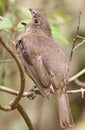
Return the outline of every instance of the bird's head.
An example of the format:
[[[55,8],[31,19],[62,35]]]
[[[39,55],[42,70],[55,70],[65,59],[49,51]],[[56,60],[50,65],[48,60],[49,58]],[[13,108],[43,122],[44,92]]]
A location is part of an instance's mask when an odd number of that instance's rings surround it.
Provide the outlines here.
[[[37,27],[41,29],[45,34],[46,32],[46,35],[51,36],[51,29],[49,24],[46,18],[41,14],[35,10],[30,8],[29,11],[31,12],[32,18],[32,23],[37,29]]]

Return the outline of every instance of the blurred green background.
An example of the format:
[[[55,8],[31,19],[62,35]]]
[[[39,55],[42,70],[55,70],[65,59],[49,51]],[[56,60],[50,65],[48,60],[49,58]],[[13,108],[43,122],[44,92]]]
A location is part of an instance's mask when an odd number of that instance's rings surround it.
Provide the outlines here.
[[[12,45],[11,41],[14,36],[15,36],[15,40],[20,31],[19,29],[16,33],[13,30],[13,28],[16,28],[22,20],[26,20],[30,21],[31,17],[31,16],[28,10],[29,8],[33,8],[37,10],[47,17],[47,18],[49,22],[52,26],[53,27],[56,27],[56,30],[53,28],[53,32],[55,36],[56,35],[55,30],[58,34],[57,39],[57,41],[68,57],[69,57],[73,41],[74,37],[75,38],[78,21],[78,17],[80,10],[82,13],[81,18],[81,22],[80,26],[79,35],[84,36],[85,36],[85,0],[0,0],[0,15],[10,20],[9,26],[13,26],[10,30],[6,29],[5,30],[0,32],[3,36],[5,41],[8,42],[13,49],[16,54],[16,48]],[[53,95],[51,99],[49,101],[45,99],[40,96],[37,96],[34,100],[30,100],[27,98],[23,98],[21,101],[22,106],[24,106],[24,108],[29,116],[35,128],[35,130],[61,130],[59,123],[56,99],[54,95]],[[20,82],[19,72],[15,62],[14,61],[6,62],[2,62],[2,60],[12,58],[4,48],[3,48],[0,43],[0,85],[6,86],[10,88],[12,88],[16,90],[19,90]],[[75,127],[71,129],[73,130],[85,130],[85,98],[83,99],[81,98],[81,94],[69,94],[70,103],[73,116],[75,123]],[[24,121],[20,115],[19,114],[17,110],[15,110],[11,112],[6,112],[0,111],[0,130],[26,130],[28,129]],[[85,44],[84,44],[78,48],[74,53],[70,68],[70,76],[74,75],[85,67]],[[0,92],[0,104],[8,104],[9,101],[14,98],[12,95],[6,93]],[[26,90],[27,90],[33,86],[34,84],[30,78],[26,75]],[[71,83],[68,89],[79,89],[81,88],[74,83]],[[85,81],[85,74],[83,74],[79,79],[83,81]],[[77,44],[82,41],[78,40]],[[70,129],[65,129],[68,130]]]

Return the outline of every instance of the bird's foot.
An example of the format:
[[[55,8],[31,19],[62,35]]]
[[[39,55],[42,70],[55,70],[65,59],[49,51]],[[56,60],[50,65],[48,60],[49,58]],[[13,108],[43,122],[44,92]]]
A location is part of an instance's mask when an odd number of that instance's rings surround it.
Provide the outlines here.
[[[30,95],[29,99],[32,100],[36,97],[37,94],[41,95],[41,94],[37,87],[35,85],[31,88],[30,89],[29,91],[33,94]]]

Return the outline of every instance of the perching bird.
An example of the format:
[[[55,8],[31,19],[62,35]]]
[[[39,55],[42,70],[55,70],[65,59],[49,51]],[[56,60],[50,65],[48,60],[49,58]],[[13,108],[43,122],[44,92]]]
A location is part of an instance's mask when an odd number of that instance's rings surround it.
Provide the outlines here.
[[[25,32],[22,34],[18,36],[16,46],[18,55],[24,67],[27,74],[34,82],[38,88],[41,94],[45,97],[49,99],[51,94],[50,91],[50,85],[52,85],[54,89],[56,96],[57,101],[58,103],[58,107],[60,122],[60,124],[62,128],[69,127],[73,127],[74,123],[73,124],[73,119],[71,113],[68,98],[68,94],[67,96],[66,90],[67,86],[66,86],[68,74],[68,61],[63,51],[57,44],[53,39],[50,26],[46,18],[42,15],[36,11],[32,9],[29,9],[32,15],[32,22],[27,24],[25,24]]]

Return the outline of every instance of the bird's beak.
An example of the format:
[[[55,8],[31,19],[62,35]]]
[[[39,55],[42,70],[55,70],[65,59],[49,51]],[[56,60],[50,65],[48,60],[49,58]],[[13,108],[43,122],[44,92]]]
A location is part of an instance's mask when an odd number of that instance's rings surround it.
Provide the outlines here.
[[[25,26],[29,23],[24,22],[22,22],[20,23]]]
[[[37,12],[33,9],[29,8],[30,13],[31,11],[32,16],[34,16]]]

